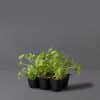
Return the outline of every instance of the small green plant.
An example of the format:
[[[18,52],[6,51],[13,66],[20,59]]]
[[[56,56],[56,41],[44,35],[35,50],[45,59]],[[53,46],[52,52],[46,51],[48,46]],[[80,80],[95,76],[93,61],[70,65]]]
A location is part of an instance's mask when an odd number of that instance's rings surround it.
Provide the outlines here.
[[[35,55],[35,54],[30,53],[28,54],[22,54],[18,57],[19,63],[18,61],[18,66],[20,71],[18,73],[18,79],[26,77],[32,80],[34,80],[37,76],[37,71],[34,65],[34,61],[36,56]]]
[[[70,73],[70,70],[75,70],[73,71],[77,72],[78,75],[80,73],[81,65],[78,64],[74,62],[74,61],[71,57],[67,56],[67,57],[62,53],[58,51],[51,48],[48,50],[49,58],[49,66],[51,67],[50,70],[51,68],[52,78],[56,80],[62,79],[66,77],[66,75]]]
[[[21,54],[18,58],[19,62],[17,63],[19,63],[19,67],[20,71],[19,70],[18,77],[21,78],[26,77],[33,80],[37,77],[47,78],[51,78],[56,80],[60,80],[64,78],[65,76],[66,78],[66,75],[70,73],[70,70],[73,70],[79,74],[81,69],[81,65],[76,63],[71,57],[67,56],[66,56],[62,53],[54,49],[51,48],[47,50],[47,51],[39,53],[40,54],[36,55],[32,53],[25,54]]]
[[[35,65],[38,72],[38,76],[43,78],[47,78],[49,75],[50,70],[48,69],[50,69],[49,66],[50,68],[49,61],[50,60],[48,55],[47,52],[43,52],[38,55],[37,56],[35,60]]]

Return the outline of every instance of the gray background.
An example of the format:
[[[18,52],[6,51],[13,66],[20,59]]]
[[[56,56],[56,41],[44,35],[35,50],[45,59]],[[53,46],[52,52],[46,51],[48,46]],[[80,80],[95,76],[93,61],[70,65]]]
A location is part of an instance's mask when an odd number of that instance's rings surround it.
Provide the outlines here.
[[[98,0],[39,0],[41,1],[35,0],[0,0],[0,68],[16,68],[17,57],[20,53],[32,51],[37,52],[44,50],[50,47],[57,48],[55,49],[61,50],[71,56],[77,61],[81,63],[86,67],[83,68],[95,69],[99,69],[100,63],[100,11],[100,1]]]
[[[98,0],[0,0],[0,100],[68,100],[98,100],[100,97],[100,41],[100,1]],[[27,80],[17,80],[17,58],[20,53],[26,53],[30,51],[34,51],[36,53],[47,49],[51,47],[60,50],[69,55],[73,57],[75,60],[84,65],[84,69],[78,77],[76,74],[70,76],[69,86],[68,89],[58,93],[49,91],[45,91],[37,89],[33,89],[33,90],[29,88]]]

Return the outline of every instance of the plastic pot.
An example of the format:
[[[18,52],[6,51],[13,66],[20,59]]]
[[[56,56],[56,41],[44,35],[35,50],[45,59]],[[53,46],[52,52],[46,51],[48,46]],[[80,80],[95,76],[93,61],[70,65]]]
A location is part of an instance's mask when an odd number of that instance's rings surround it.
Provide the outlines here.
[[[51,86],[51,90],[54,91],[61,91],[63,88],[63,80],[56,80],[52,79],[50,80]]]
[[[49,90],[50,88],[50,79],[39,78],[40,88],[41,89],[45,90]]]
[[[54,91],[61,91],[65,88],[68,87],[68,83],[70,74],[67,74],[65,78],[61,80],[56,80],[52,79],[50,80],[51,86],[51,90]]]
[[[65,78],[63,80],[63,87],[62,85],[63,89],[68,88],[68,86],[70,74],[67,74]]]
[[[39,88],[39,79],[37,78],[34,80],[32,80],[28,79],[28,83],[30,88]]]

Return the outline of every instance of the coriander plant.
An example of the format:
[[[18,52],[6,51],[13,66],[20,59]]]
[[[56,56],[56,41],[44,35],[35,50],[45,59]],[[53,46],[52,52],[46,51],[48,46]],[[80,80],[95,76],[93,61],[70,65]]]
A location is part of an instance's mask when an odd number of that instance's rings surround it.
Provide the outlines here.
[[[66,77],[66,75],[70,73],[70,70],[74,70],[75,72],[79,74],[81,69],[81,65],[76,63],[71,57],[67,56],[66,56],[62,53],[52,48],[51,48],[46,51],[40,53],[36,55],[36,54],[31,53],[25,54],[21,54],[18,58],[18,63],[20,71],[19,70],[18,77],[21,78],[26,77],[33,80],[37,77],[47,78],[51,78],[57,80],[64,79],[62,78]]]

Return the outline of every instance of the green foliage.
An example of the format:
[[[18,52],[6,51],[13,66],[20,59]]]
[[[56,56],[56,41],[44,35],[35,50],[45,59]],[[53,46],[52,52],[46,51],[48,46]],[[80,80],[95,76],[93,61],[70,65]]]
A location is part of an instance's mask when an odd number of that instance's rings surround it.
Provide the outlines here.
[[[25,67],[23,67],[23,69],[22,67],[18,73],[18,79],[25,78],[23,77],[27,76],[27,72]]]
[[[29,54],[22,54],[18,57],[19,63],[19,65],[25,65],[25,61],[28,61],[29,64],[33,64],[36,57],[36,55],[32,53],[27,53]]]
[[[48,56],[46,52],[43,52],[38,55],[37,56],[35,60],[35,65],[38,72],[38,76],[41,77],[47,77],[49,72],[49,61]]]
[[[25,78],[23,77],[28,77],[29,79],[34,80],[37,76],[37,72],[35,68],[31,65],[29,65],[25,68],[24,66],[18,73],[18,79]]]
[[[58,51],[51,48],[48,50],[49,60],[49,65],[51,70],[50,70],[52,74],[52,78],[57,79],[55,80],[63,79],[66,75],[70,73],[70,69],[73,70],[78,74],[80,74],[81,69],[82,65],[75,63],[75,62],[71,57],[67,56],[67,57],[62,53]]]
[[[72,69],[76,71],[79,76],[82,66],[81,64],[75,64],[77,63],[73,64],[73,68]]]
[[[29,79],[34,80],[37,76],[37,71],[35,67],[32,66],[34,65],[28,65],[27,70],[27,75]]]
[[[27,77],[32,80],[34,80],[36,78],[37,74],[36,68],[35,68],[34,64],[35,56],[36,58],[35,54],[29,53],[27,54],[21,54],[18,58],[19,62],[18,63],[18,67],[20,71],[18,73],[18,79],[22,78]],[[26,63],[27,61],[28,63],[26,65]],[[26,61],[26,62],[25,62],[25,61]]]
[[[22,54],[18,57],[19,61],[18,64],[19,62],[19,66],[20,70],[18,74],[18,75],[20,78],[27,77],[31,79],[35,79],[37,77],[50,78],[54,78],[52,79],[58,80],[63,79],[66,75],[70,73],[70,70],[73,70],[79,74],[81,69],[81,65],[74,62],[74,61],[71,57],[67,56],[67,57],[62,53],[54,49],[51,48],[47,50],[47,51],[39,53],[38,55],[32,54],[34,53]],[[25,63],[25,61],[28,61],[28,64]]]
[[[56,80],[58,80],[62,79],[68,74],[67,70],[62,67],[58,67],[58,69],[57,67],[55,71],[54,69],[54,74],[52,78]]]

